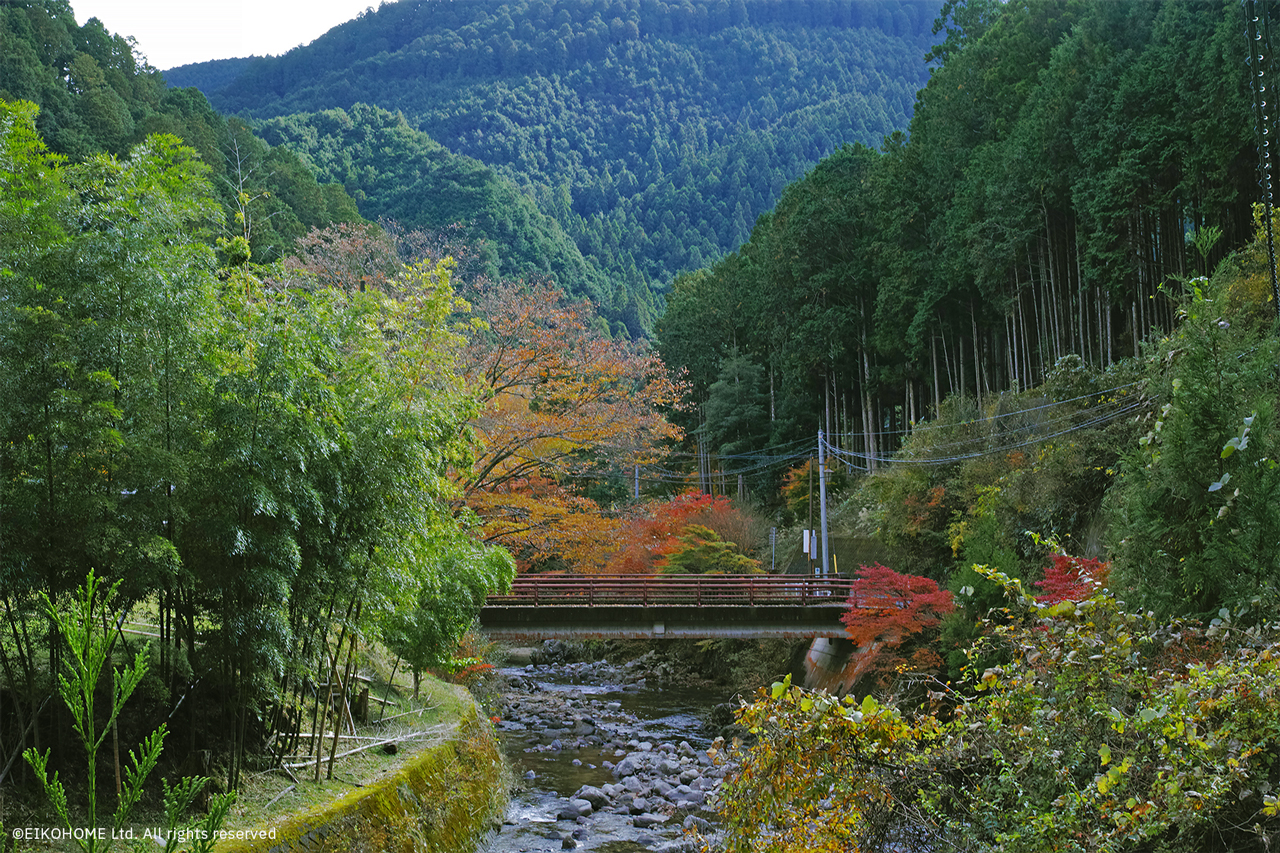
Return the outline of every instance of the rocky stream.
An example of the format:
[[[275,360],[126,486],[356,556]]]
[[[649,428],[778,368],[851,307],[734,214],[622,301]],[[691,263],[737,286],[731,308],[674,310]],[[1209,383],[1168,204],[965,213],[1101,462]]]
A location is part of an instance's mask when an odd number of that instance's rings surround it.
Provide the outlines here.
[[[729,717],[726,695],[714,689],[684,683],[651,653],[621,665],[606,661],[529,663],[500,670],[506,686],[498,732],[518,783],[504,822],[480,847],[478,853],[540,853],[544,851],[576,850],[606,853],[695,851],[692,832],[714,833],[713,796],[729,768],[718,756]],[[534,660],[554,659],[554,644],[535,651]]]

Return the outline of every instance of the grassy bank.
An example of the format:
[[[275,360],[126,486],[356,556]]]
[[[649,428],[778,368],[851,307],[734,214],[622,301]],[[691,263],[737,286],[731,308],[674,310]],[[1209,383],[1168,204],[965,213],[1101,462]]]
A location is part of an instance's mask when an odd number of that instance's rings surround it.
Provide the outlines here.
[[[417,698],[408,689],[387,691],[388,705],[370,713],[368,723],[339,732],[337,755],[330,772],[331,731],[325,735],[324,758],[316,781],[315,759],[302,755],[285,757],[279,765],[246,772],[235,802],[221,827],[226,836],[214,849],[234,853],[276,850],[379,850],[469,853],[492,820],[501,816],[508,784],[491,722],[466,689],[428,676],[423,678]],[[163,849],[151,839],[163,821],[154,794],[147,797],[112,849],[130,849],[141,841],[141,849]],[[7,831],[55,827],[57,820],[43,803],[11,802],[5,822]],[[0,842],[2,849],[70,852],[79,849],[73,840],[22,839],[14,843],[12,836]],[[115,795],[102,790],[108,805],[114,807]],[[75,796],[71,805],[75,810],[81,797]]]

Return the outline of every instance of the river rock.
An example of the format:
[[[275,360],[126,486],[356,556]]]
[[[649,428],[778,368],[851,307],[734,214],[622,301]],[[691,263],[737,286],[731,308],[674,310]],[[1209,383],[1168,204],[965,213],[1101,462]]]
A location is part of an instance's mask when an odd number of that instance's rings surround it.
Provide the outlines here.
[[[675,795],[677,797],[676,808],[685,809],[696,808],[706,802],[706,793],[696,790],[690,790],[685,792],[681,792]]]
[[[598,810],[610,804],[612,798],[601,789],[593,786],[583,785],[573,796],[574,799],[580,799],[589,802],[593,808]]]
[[[651,853],[698,853],[702,848],[691,840],[685,839],[677,839],[665,842],[653,848]]]
[[[638,828],[647,828],[659,824],[665,823],[668,819],[667,815],[662,815],[646,812],[634,816],[632,820],[634,825]]]
[[[634,756],[628,756],[616,765],[612,771],[615,778],[622,779],[633,776],[639,771],[639,762]]]
[[[523,666],[533,663],[536,650],[531,647],[516,647],[508,650],[506,656],[507,663],[512,665]]]

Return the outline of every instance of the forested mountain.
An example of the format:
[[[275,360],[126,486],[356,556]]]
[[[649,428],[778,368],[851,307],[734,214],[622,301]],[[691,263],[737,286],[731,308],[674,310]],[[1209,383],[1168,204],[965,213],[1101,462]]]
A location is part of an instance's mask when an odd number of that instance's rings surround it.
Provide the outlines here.
[[[241,121],[220,116],[196,89],[169,89],[160,73],[134,56],[132,39],[110,33],[96,17],[79,27],[66,0],[42,0],[33,3],[0,5],[0,100],[28,100],[41,108],[35,125],[51,151],[78,160],[96,153],[123,155],[150,134],[171,133],[198,151],[211,170],[211,181],[231,220],[240,208],[240,193],[246,194],[246,213],[251,216],[250,242],[256,260],[279,259],[309,228],[360,219],[356,206],[339,184],[321,185],[291,150],[265,146]]]
[[[1187,280],[1207,272],[1252,235],[1256,161],[1243,23],[1235,2],[1074,0],[975,1],[947,6],[947,39],[933,53],[940,61],[916,103],[908,135],[893,135],[877,150],[854,144],[830,156],[790,187],[741,248],[710,267],[677,279],[658,330],[667,364],[688,369],[698,408],[687,416],[714,451],[742,442],[714,416],[725,375],[756,377],[757,393],[769,396],[772,430],[757,430],[756,446],[804,437],[823,425],[869,468],[950,394],[966,395],[981,404],[1004,391],[1034,387],[1067,355],[1084,367],[1103,369],[1171,329]]]
[[[471,259],[470,273],[494,280],[519,277],[552,278],[564,289],[605,308],[606,315],[615,322],[613,333],[639,335],[655,311],[646,291],[613,287],[594,262],[586,260],[553,218],[538,210],[533,200],[489,167],[472,158],[453,153],[409,125],[403,115],[360,103],[347,110],[334,109],[312,114],[296,114],[266,121],[257,131],[270,144],[296,153],[324,181],[344,185],[364,211],[406,226],[438,233],[456,224],[460,226],[450,238],[465,245]]]
[[[915,93],[928,79],[924,58],[939,2],[773,2],[665,3],[659,1],[405,2],[381,6],[282,57],[256,60],[227,85],[224,62],[206,63],[166,71],[171,84],[200,86],[220,110],[260,120],[369,103],[397,112],[444,147],[492,166],[529,193],[628,296],[623,303],[602,306],[615,319],[648,300],[647,290],[664,287],[675,273],[711,262],[747,239],[756,217],[773,205],[784,186],[845,142],[879,143],[884,135],[907,126]],[[361,211],[372,219],[383,212],[367,203]]]

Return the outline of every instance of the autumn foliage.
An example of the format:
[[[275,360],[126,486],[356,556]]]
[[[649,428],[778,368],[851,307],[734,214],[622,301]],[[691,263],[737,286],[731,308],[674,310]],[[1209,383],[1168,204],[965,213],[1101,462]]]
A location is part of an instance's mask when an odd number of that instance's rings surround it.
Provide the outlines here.
[[[661,360],[642,343],[605,338],[588,303],[567,301],[559,291],[541,283],[489,283],[474,288],[474,310],[486,325],[473,334],[464,356],[467,382],[480,397],[481,409],[472,426],[476,435],[477,459],[469,469],[456,472],[467,504],[480,516],[485,540],[507,546],[525,568],[552,566],[582,571],[599,571],[612,549],[617,520],[583,493],[582,486],[601,476],[601,470],[627,471],[632,465],[654,457],[663,443],[678,436],[678,430],[664,418],[664,409],[679,404],[681,387],[669,378]]]
[[[727,497],[688,493],[666,501],[650,503],[636,509],[618,526],[616,547],[608,562],[608,571],[612,573],[645,574],[667,571],[692,571],[693,565],[702,565],[701,571],[754,571],[760,566],[749,554],[755,534],[751,517],[733,505]]]
[[[488,488],[475,490],[468,496],[468,504],[482,520],[484,535],[489,543],[507,547],[515,557],[519,571],[568,568],[587,573],[600,571],[607,556],[613,549],[619,521],[606,516],[596,502],[579,494],[534,470],[523,477],[507,479]]]
[[[1096,559],[1074,557],[1066,554],[1057,553],[1051,556],[1051,565],[1045,569],[1044,579],[1035,583],[1043,592],[1036,596],[1036,600],[1045,604],[1055,604],[1065,600],[1082,601],[1091,597],[1100,588],[1106,585],[1110,564]]]
[[[939,680],[926,681],[927,702],[906,704],[871,695],[836,697],[778,681],[739,711],[738,722],[756,737],[721,790],[722,848],[733,853],[915,850],[996,851],[1015,853],[1108,851],[1112,853],[1273,850],[1280,835],[1280,801],[1275,788],[1275,757],[1280,751],[1280,625],[1266,604],[1236,618],[1225,612],[1207,627],[1183,620],[1162,621],[1149,611],[1130,612],[1104,588],[1086,598],[1047,606],[1027,595],[1019,581],[981,566],[977,574],[1001,588],[1007,605],[970,652],[972,681],[961,691]],[[901,581],[872,569],[889,601],[902,596]],[[1190,646],[1197,657],[1169,656]]]
[[[860,650],[859,677],[872,676],[879,686],[884,686],[897,672],[938,670],[943,661],[927,643],[943,618],[954,610],[951,592],[940,589],[936,582],[929,578],[898,573],[882,565],[861,566],[849,599],[849,609],[841,618],[849,637]]]

